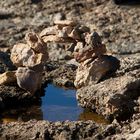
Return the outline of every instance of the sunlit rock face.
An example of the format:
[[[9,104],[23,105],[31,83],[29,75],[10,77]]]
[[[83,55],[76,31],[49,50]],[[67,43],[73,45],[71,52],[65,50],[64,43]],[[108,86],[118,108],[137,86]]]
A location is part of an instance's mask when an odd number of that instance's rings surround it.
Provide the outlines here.
[[[16,80],[15,72],[8,71],[2,74],[0,74],[0,85],[9,84],[17,81]]]
[[[19,86],[19,87],[28,91],[33,94],[35,93],[35,91],[41,87],[42,74],[40,71],[40,73],[30,69],[26,67],[18,67],[17,72],[16,70],[17,83]]]
[[[111,56],[104,55],[100,57],[95,59],[95,60],[88,59],[88,61],[84,61],[84,62],[80,64],[77,70],[76,78],[74,83],[77,88],[79,88],[83,86],[88,86],[90,84],[95,84],[99,82],[108,72],[112,72],[116,71],[119,67],[119,59],[118,61],[115,57]]]
[[[134,100],[138,98],[139,97],[140,89],[140,71],[138,70],[133,70],[135,71],[128,72],[123,75],[117,76],[116,77],[105,80],[97,84],[91,84],[87,86],[81,88],[77,90],[77,97],[79,104],[83,107],[93,109],[98,113],[109,118],[115,118],[120,119],[128,117],[133,111],[133,107],[135,106]],[[128,116],[126,115],[127,113],[128,115]]]
[[[75,54],[74,56],[75,58],[80,64],[77,70],[76,78],[74,83],[77,89],[83,86],[86,86],[92,83],[94,84],[99,82],[108,72],[115,72],[119,67],[120,66],[119,61],[118,59],[112,56],[105,55],[106,53],[106,46],[103,44],[102,43],[101,39],[97,32],[93,32],[95,33],[87,33],[85,36],[85,42],[83,43],[78,42],[76,47],[75,48]]]
[[[30,32],[26,34],[25,39],[27,43],[28,44],[19,43],[15,45],[14,46],[11,51],[11,60],[13,63],[17,68],[16,74],[17,83],[19,87],[28,91],[33,94],[37,91],[36,90],[40,88],[41,86],[42,74],[43,70],[43,66],[47,59],[48,59],[48,55],[46,43],[35,33],[34,32]]]
[[[65,43],[76,43],[78,41],[84,41],[84,33],[88,32],[91,30],[88,27],[81,25],[78,23],[74,21],[68,20],[58,20],[54,21],[54,23],[55,25],[51,27],[46,28],[40,33],[40,37],[42,38],[44,42],[48,42]]]

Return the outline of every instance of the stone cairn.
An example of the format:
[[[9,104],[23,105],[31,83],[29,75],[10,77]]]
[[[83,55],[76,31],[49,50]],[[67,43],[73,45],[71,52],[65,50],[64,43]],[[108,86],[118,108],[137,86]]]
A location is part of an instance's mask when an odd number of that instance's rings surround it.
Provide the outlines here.
[[[102,43],[101,38],[96,31],[92,33],[87,33],[85,36],[84,42],[78,42],[75,48],[75,58],[80,64],[78,67],[76,75],[76,78],[74,83],[76,88],[80,88],[80,87],[89,85],[90,84],[95,84],[97,83],[109,73],[113,73],[120,67],[120,63],[118,59],[112,56],[109,56],[105,54],[107,53],[106,46],[103,44]]]
[[[43,66],[46,61],[48,58],[48,54],[46,45],[43,41],[37,34],[33,32],[30,32],[26,34],[25,39],[27,43],[27,44],[20,43],[15,45],[14,46],[11,51],[11,60],[13,63],[17,68],[17,70],[12,72],[11,71],[3,73],[0,77],[1,77],[0,84],[9,84],[13,82],[17,82],[18,86],[23,89],[26,90],[32,94],[34,94],[36,90],[40,88],[41,86],[42,74],[43,70]]]
[[[81,88],[79,87],[85,86],[91,83],[97,83],[109,72],[115,72],[119,67],[119,61],[115,57],[106,55],[106,47],[102,42],[100,37],[97,32],[90,33],[90,29],[88,27],[75,23],[77,22],[66,20],[59,21],[54,21],[54,26],[46,28],[38,35],[36,33],[32,32],[27,33],[25,37],[27,44],[20,43],[15,45],[12,49],[11,54],[11,59],[13,63],[17,68],[17,70],[12,72],[6,72],[0,75],[0,84],[8,84],[16,81],[19,87],[28,91],[33,94],[41,87],[42,73],[44,64],[48,58],[47,46],[46,44],[50,42],[61,43],[71,43],[75,44],[75,46],[73,54],[75,59],[79,64],[77,71],[76,78],[74,83],[76,88]]]

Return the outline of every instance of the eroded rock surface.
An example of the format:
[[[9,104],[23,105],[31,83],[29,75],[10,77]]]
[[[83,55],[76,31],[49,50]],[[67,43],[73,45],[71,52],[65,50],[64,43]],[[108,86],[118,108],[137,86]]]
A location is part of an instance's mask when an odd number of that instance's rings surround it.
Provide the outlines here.
[[[15,75],[16,75],[17,79],[17,83],[19,86],[19,87],[24,89],[28,91],[33,94],[36,92],[34,91],[38,91],[36,90],[41,88],[42,72],[37,72],[26,67],[18,67],[18,68]]]
[[[58,140],[69,139],[67,140],[76,139],[80,139],[78,140],[87,139],[103,139],[107,136],[109,136],[115,133],[115,128],[116,126],[111,125],[105,126],[107,125],[99,125],[91,121],[83,122],[82,121],[72,122],[67,121],[65,122],[57,122],[53,123],[46,121],[36,121],[31,120],[31,121],[24,123],[18,123],[3,124],[0,129],[0,134],[1,140],[3,140],[8,137],[9,138],[12,140],[16,140],[33,139],[37,139],[41,140],[50,139]]]
[[[12,82],[16,82],[16,78],[15,73],[16,72],[8,71],[2,74],[0,74],[0,85],[14,83]]]
[[[131,65],[131,62],[134,61],[127,58],[124,59],[130,61],[122,61],[121,66],[122,66],[120,70],[113,77],[109,79],[107,79],[97,84],[91,84],[85,87],[83,87],[77,91],[77,98],[81,106],[85,107],[90,108],[103,115],[107,117],[111,117],[119,119],[124,117],[125,118],[131,114],[132,114],[136,105],[134,100],[138,98],[140,95],[140,76],[139,57],[137,57],[137,61]],[[127,62],[127,68],[123,67]],[[126,71],[129,69],[131,71]]]
[[[104,55],[100,57],[95,59],[96,60],[89,59],[86,61],[85,61],[79,65],[76,75],[76,78],[74,84],[75,84],[77,88],[84,86],[87,86],[91,84],[95,84],[99,82],[107,73],[110,73],[116,71],[119,67],[119,59],[118,61],[115,57],[111,56]]]
[[[58,21],[54,21],[55,26],[49,27],[44,29],[40,34],[40,36],[43,40],[43,41],[47,43],[48,42],[65,43],[77,43],[75,42],[80,41],[84,40],[83,35],[84,37],[84,33],[91,31],[90,30],[88,27],[80,25],[80,24],[74,21],[70,20],[56,20]]]
[[[80,63],[77,70],[76,77],[74,84],[75,84],[76,88],[79,88],[83,86],[86,86],[92,83],[93,84],[97,83],[108,73],[115,72],[119,67],[119,60],[116,58],[112,56],[108,56],[104,54],[106,54],[106,47],[103,43],[102,45],[101,37],[97,34],[99,33],[96,32],[89,34],[88,33],[85,37],[85,46],[83,41],[82,45],[81,43],[77,43],[77,45],[75,49],[75,59]]]
[[[43,70],[43,66],[46,61],[47,61],[48,57],[47,49],[46,45],[40,37],[35,33],[33,32],[31,32],[26,34],[25,39],[27,43],[28,44],[24,44],[20,43],[16,45],[12,48],[11,55],[11,59],[14,65],[16,65],[18,68],[16,72],[17,83],[19,86],[19,87],[28,91],[33,94],[41,87],[42,74]]]

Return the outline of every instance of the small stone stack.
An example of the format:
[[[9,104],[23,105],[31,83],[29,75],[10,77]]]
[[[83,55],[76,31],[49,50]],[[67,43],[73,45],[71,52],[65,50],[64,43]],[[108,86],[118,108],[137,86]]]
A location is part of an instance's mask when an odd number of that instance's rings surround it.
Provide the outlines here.
[[[78,88],[88,85],[92,83],[94,84],[99,82],[107,73],[111,72],[115,72],[119,67],[119,60],[116,58],[112,56],[105,55],[106,53],[106,46],[103,44],[102,43],[101,39],[97,32],[93,32],[95,33],[87,33],[84,40],[86,41],[84,42],[78,42],[76,47],[75,48],[75,58],[80,64],[77,70],[76,78],[74,83],[77,89]]]
[[[41,83],[42,77],[43,67],[44,63],[48,58],[47,48],[45,43],[43,41],[36,33],[32,32],[26,34],[25,39],[27,43],[28,44],[24,44],[20,43],[14,46],[11,52],[11,59],[14,65],[18,67],[17,71],[16,72],[17,83],[19,86],[19,87],[28,91],[31,93],[35,93],[35,91],[41,87]]]
[[[54,26],[46,28],[40,33],[40,37],[44,40],[43,41],[47,43],[48,42],[65,43],[76,43],[78,41],[83,41],[84,37],[84,33],[88,32],[91,30],[88,27],[80,25],[76,22],[68,20],[56,20],[58,21],[54,21]]]
[[[27,43],[28,44],[19,43],[15,45],[14,46],[11,51],[11,60],[13,63],[17,68],[18,69],[14,72],[7,72],[1,75],[0,76],[3,80],[0,81],[0,84],[9,84],[17,81],[17,83],[19,87],[28,91],[33,94],[37,91],[36,90],[40,88],[41,86],[42,75],[44,62],[48,59],[47,47],[43,40],[35,33],[34,32],[30,32],[26,34],[25,39]]]

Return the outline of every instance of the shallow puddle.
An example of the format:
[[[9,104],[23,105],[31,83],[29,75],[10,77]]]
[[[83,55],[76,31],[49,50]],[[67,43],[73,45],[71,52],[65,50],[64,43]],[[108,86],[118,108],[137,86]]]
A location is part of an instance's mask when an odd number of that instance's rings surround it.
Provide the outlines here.
[[[6,123],[14,121],[27,121],[31,119],[44,120],[53,121],[63,121],[68,120],[72,121],[81,120],[93,120],[98,123],[107,124],[108,122],[101,116],[88,110],[86,110],[82,108],[77,105],[78,104],[76,98],[76,90],[67,90],[62,88],[56,87],[50,84],[45,89],[45,97],[44,95],[41,99],[42,101],[41,105],[31,106],[24,108],[13,109],[3,113],[1,116],[1,121],[2,123]]]

